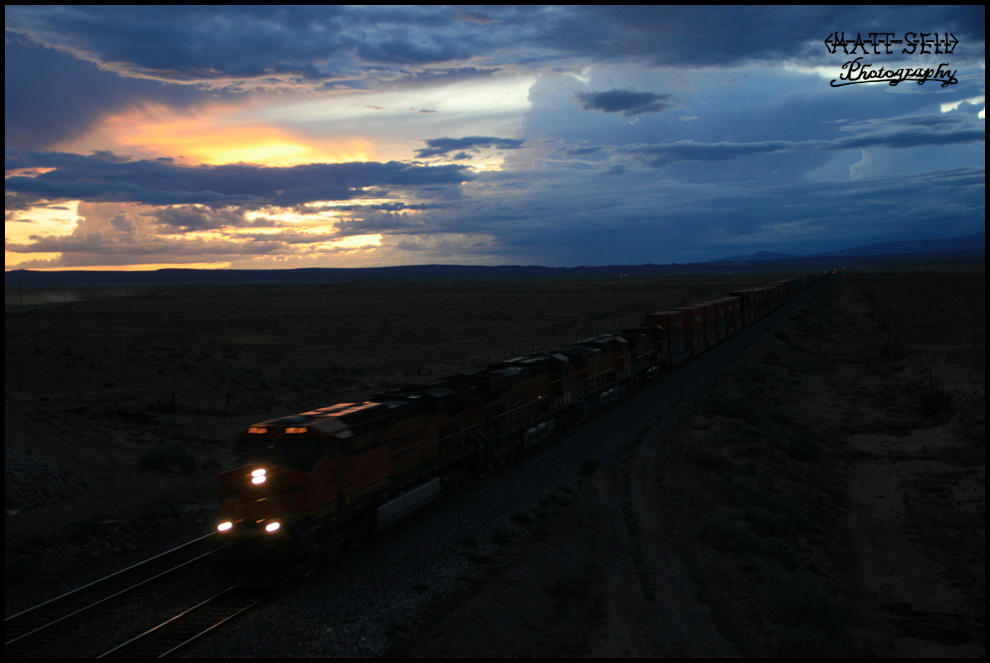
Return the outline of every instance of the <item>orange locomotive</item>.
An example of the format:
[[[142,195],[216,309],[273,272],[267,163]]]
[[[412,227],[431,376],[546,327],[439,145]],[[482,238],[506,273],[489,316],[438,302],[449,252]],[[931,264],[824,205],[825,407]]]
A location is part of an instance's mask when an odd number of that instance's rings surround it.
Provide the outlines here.
[[[342,403],[252,425],[239,435],[236,449],[242,466],[222,474],[219,533],[229,541],[234,558],[287,559],[298,565],[311,566],[319,555],[391,524],[450,488],[511,457],[565,425],[586,416],[644,382],[684,362],[690,330],[679,324],[665,330],[656,321],[670,319],[665,314],[648,314],[646,324],[617,334],[585,340],[564,350],[529,355],[425,385],[408,387],[380,394],[363,403]],[[781,300],[798,290],[791,281],[759,289],[761,297],[726,297],[721,328],[735,330],[765,314],[764,302]],[[759,312],[750,310],[759,301]],[[708,340],[699,334],[699,344]]]

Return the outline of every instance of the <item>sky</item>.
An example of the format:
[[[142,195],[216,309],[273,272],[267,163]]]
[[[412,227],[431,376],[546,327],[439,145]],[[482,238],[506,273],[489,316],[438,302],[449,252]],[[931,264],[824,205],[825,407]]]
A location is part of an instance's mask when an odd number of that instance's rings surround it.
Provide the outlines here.
[[[484,7],[5,6],[5,269],[89,269],[362,267],[425,264],[580,266],[688,263],[767,251],[808,255],[876,242],[954,237],[985,232],[985,7],[780,7],[526,6]]]

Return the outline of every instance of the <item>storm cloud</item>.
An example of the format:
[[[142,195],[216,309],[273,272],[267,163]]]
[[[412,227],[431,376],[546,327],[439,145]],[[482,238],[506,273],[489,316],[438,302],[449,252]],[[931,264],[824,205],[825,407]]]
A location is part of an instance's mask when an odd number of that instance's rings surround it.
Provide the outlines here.
[[[587,92],[580,92],[575,95],[583,110],[596,110],[609,113],[618,113],[626,117],[630,117],[647,113],[657,113],[672,107],[668,100],[671,95],[664,95],[623,89],[595,93]]]
[[[463,138],[438,138],[425,140],[427,147],[416,150],[416,157],[422,159],[439,156],[449,156],[451,152],[461,152],[468,150],[475,152],[483,148],[488,149],[513,150],[522,148],[525,142],[524,140],[490,137],[471,136]]]
[[[69,199],[138,203],[158,205],[193,204],[267,203],[287,205],[326,200],[347,200],[361,196],[361,190],[370,187],[419,187],[443,185],[456,185],[474,178],[470,172],[458,165],[426,166],[396,162],[380,163],[308,164],[281,168],[245,164],[184,166],[165,160],[124,160],[113,155],[82,155],[13,151],[6,154],[6,170],[13,171],[24,169],[51,169],[35,176],[15,176],[6,178],[7,191],[46,200]]]
[[[759,251],[826,251],[865,243],[981,233],[985,225],[985,7],[522,6],[249,6],[9,6],[5,12],[5,171],[7,268],[179,264],[256,268],[456,262],[553,265],[684,262]],[[834,30],[868,33],[875,25],[894,32],[950,33],[958,44],[950,54],[869,54],[874,68],[945,67],[957,72],[957,84],[829,86],[850,56],[830,52],[824,41]]]

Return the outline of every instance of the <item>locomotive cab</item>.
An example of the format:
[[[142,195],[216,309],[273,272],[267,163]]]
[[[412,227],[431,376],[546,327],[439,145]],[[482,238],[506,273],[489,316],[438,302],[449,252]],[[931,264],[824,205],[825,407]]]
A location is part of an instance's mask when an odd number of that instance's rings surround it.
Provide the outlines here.
[[[326,431],[307,425],[310,419],[302,414],[252,426],[240,435],[236,447],[238,467],[223,473],[220,478],[220,500],[217,532],[230,542],[263,543],[264,547],[274,549],[288,545],[284,539],[300,537],[300,530],[308,531],[307,518],[312,516],[314,505],[327,502],[326,496],[338,489],[339,468],[334,472],[334,465],[339,464],[342,442],[332,434],[350,434],[343,430]],[[315,474],[323,475],[321,482],[312,481]]]

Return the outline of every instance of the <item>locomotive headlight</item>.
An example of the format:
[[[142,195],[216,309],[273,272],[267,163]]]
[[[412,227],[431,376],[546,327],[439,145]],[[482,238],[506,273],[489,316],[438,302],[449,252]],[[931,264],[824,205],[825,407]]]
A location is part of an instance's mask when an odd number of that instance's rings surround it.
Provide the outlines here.
[[[272,521],[265,525],[265,530],[269,533],[274,533],[280,529],[280,523],[277,521]]]
[[[225,521],[217,524],[217,531],[223,533],[221,532],[226,532],[232,529],[233,525],[232,521]]]
[[[266,473],[266,469],[257,469],[253,470],[251,474],[252,478],[251,480],[253,484],[258,485],[262,484],[267,480]]]

